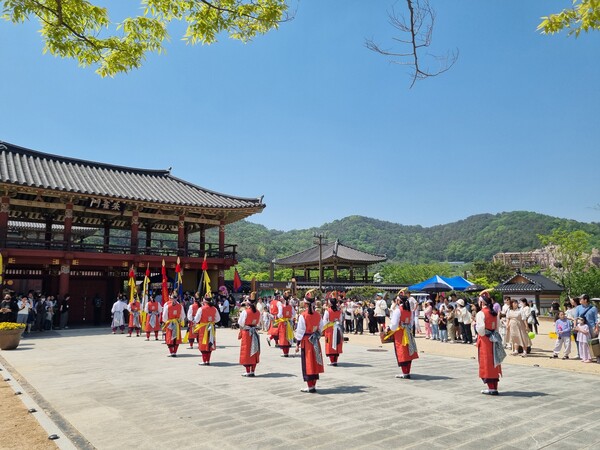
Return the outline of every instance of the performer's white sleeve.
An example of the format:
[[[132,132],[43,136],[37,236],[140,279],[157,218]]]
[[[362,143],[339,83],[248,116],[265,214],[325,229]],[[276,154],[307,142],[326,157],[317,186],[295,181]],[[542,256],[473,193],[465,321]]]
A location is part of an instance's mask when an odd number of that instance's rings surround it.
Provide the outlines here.
[[[302,316],[301,314],[298,319],[297,327],[295,331],[295,337],[297,341],[301,341],[304,336],[306,329],[306,325],[303,314]]]
[[[283,318],[283,306],[282,302],[278,302],[277,304],[278,310],[277,318]]]
[[[162,312],[162,318],[163,322],[166,322],[168,319],[168,308],[169,307],[165,306]]]
[[[216,322],[220,322],[221,317],[219,312],[220,311],[216,310],[214,322],[215,320],[215,324]]]
[[[390,320],[390,330],[394,330],[398,329],[399,325],[401,312],[400,308],[396,308],[392,313]]]
[[[194,318],[194,322],[198,324],[199,323],[200,323],[202,315],[202,308],[199,308]]]
[[[184,311],[183,305],[180,306],[182,306],[181,308],[180,321],[183,322],[186,318],[185,309]]]
[[[322,322],[322,327],[324,327],[329,321],[329,312],[330,311],[326,310],[323,315]]]
[[[244,327],[245,325],[246,318],[247,314],[246,315],[246,310],[245,310],[241,312],[239,317],[238,320],[238,324],[240,327]]]
[[[476,315],[476,331],[478,335],[483,336],[485,335],[485,316],[483,311],[479,311]]]
[[[187,320],[190,322],[195,320],[195,318],[193,314],[193,305],[190,305],[189,310],[188,308]],[[198,308],[198,310],[199,312],[201,308]]]

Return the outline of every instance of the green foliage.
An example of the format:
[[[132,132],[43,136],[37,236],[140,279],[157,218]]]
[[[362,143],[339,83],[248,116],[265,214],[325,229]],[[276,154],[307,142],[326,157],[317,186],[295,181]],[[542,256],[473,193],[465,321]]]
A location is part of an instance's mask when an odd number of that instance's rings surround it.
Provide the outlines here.
[[[375,296],[379,291],[378,287],[370,286],[366,286],[362,287],[354,288],[346,293],[346,297],[351,298],[355,298],[361,301],[365,301],[374,300]]]
[[[591,297],[600,298],[600,268],[596,267],[590,267],[585,270],[573,273],[570,279],[572,291],[575,295],[579,295],[586,293]]]
[[[21,23],[36,17],[40,23],[40,32],[45,44],[44,51],[56,56],[78,60],[80,66],[97,66],[96,72],[103,77],[125,72],[140,67],[149,52],[163,53],[163,42],[169,38],[168,25],[173,21],[184,22],[187,26],[183,39],[188,44],[213,44],[220,33],[228,33],[231,38],[246,42],[277,27],[287,9],[286,0],[140,0],[144,11],[142,16],[130,17],[118,23],[112,22],[109,17],[108,10],[84,0],[0,0],[2,18],[13,23]]]
[[[558,13],[543,17],[537,29],[544,34],[556,34],[568,28],[568,35],[574,34],[577,38],[582,31],[587,32],[594,30],[600,30],[600,0],[573,0],[573,8],[565,9]]]
[[[582,273],[588,270],[588,253],[590,249],[590,235],[582,230],[569,231],[563,228],[558,228],[548,235],[540,235],[539,238],[543,245],[550,246],[551,252],[556,262],[554,266],[548,269],[548,274],[558,280],[565,287],[567,295],[570,295],[579,289],[575,283]]]
[[[493,287],[514,275],[514,270],[500,262],[477,261],[473,263],[471,271],[473,278],[468,281],[478,284],[488,287]],[[481,282],[477,281],[473,281],[473,279],[481,280]]]
[[[389,268],[388,264],[433,264],[443,261],[475,261],[490,260],[495,253],[509,251],[530,251],[541,246],[538,236],[552,233],[554,229],[561,228],[571,231],[582,230],[590,235],[590,244],[600,249],[600,223],[589,224],[547,216],[531,212],[511,212],[493,215],[489,214],[476,215],[457,222],[427,228],[419,226],[407,226],[360,216],[350,216],[315,228],[285,232],[268,229],[264,226],[242,221],[226,226],[227,243],[236,244],[238,260],[243,262],[239,270],[242,278],[248,279],[242,272],[245,268],[244,260],[248,260],[252,272],[268,272],[270,261],[302,251],[314,245],[313,232],[325,233],[330,243],[337,238],[342,243],[366,252],[385,254],[389,262],[371,270],[379,270],[386,282],[409,283],[415,280],[398,268]],[[217,230],[212,229],[206,232],[206,242],[218,242]],[[443,275],[448,273],[446,268],[434,267],[433,271]],[[428,278],[415,274],[416,281]],[[405,267],[406,270],[418,270]]]
[[[383,277],[383,282],[387,284],[399,284],[408,286],[419,282],[429,278],[435,275],[446,276],[453,276],[452,269],[449,264],[441,263],[419,264],[401,263],[399,264],[390,264],[386,265],[381,269],[380,273]]]

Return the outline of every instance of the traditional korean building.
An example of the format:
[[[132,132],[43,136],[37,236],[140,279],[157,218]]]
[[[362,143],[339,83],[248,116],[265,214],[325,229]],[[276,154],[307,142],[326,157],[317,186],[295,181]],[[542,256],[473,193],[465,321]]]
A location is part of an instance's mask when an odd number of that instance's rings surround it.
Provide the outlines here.
[[[353,286],[363,285],[370,282],[368,272],[368,266],[386,261],[387,256],[372,254],[344,245],[337,240],[330,244],[318,245],[289,256],[273,260],[275,265],[291,268],[293,272],[293,276],[298,282],[298,287],[304,289],[318,286],[319,274],[319,268],[321,269],[321,282],[333,287],[340,285],[345,289]],[[341,279],[337,273],[341,270],[347,270],[348,276]],[[325,279],[325,271],[331,271],[333,278]]]
[[[510,297],[517,300],[524,298],[533,301],[537,306],[541,314],[546,314],[554,301],[559,301],[561,293],[564,291],[564,288],[549,278],[539,273],[523,273],[518,270],[515,275],[497,286],[493,289],[502,293],[504,297]]]
[[[121,291],[130,267],[134,266],[141,280],[148,264],[153,273],[159,272],[163,258],[171,273],[179,256],[183,271],[184,289],[194,291],[199,281],[202,261],[206,257],[215,290],[224,280],[224,271],[236,264],[236,244],[226,244],[225,226],[262,211],[266,207],[261,198],[242,198],[214,192],[172,176],[169,170],[152,170],[124,167],[42,153],[0,141],[0,248],[4,263],[4,286],[21,290],[35,289],[50,294],[70,294],[72,299],[70,321],[77,323],[91,318],[91,300],[96,293],[103,297],[106,317],[117,293]],[[218,243],[206,242],[205,232],[211,228],[218,228]]]

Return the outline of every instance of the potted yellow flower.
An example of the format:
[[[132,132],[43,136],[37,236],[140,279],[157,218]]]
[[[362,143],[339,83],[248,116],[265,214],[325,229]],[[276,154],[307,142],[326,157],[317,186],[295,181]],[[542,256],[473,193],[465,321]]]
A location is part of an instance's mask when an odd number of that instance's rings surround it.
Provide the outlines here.
[[[11,350],[17,348],[20,342],[21,336],[26,326],[26,325],[21,323],[5,322],[0,322],[0,350]]]

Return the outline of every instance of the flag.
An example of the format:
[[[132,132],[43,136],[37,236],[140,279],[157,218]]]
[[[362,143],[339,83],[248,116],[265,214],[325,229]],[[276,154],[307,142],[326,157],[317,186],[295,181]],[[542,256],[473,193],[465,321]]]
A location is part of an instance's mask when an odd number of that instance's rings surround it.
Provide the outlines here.
[[[202,295],[207,293],[211,293],[210,279],[208,273],[208,264],[206,258],[206,253],[204,257],[201,268],[202,268],[202,273],[200,281],[199,280],[198,291],[199,295],[203,296]]]
[[[165,305],[168,300],[169,294],[168,295],[167,276],[164,258],[162,261],[161,275],[162,273],[162,298],[163,306]]]
[[[135,277],[134,266],[132,265],[129,272],[129,280],[128,284],[129,288],[129,303],[133,303],[134,299],[134,295],[136,290]]]
[[[175,285],[174,290],[176,289],[178,293],[180,301],[183,297],[183,287],[181,271],[180,259],[178,256],[175,272],[176,270],[176,287]]]
[[[147,267],[144,278],[142,288],[142,294],[141,317],[141,321],[142,329],[145,329],[146,318],[146,312],[145,312],[148,301],[149,295],[150,272],[149,267],[149,263],[147,263]]]
[[[241,289],[242,285],[242,281],[236,267],[234,272],[233,287],[233,291],[237,293]]]

